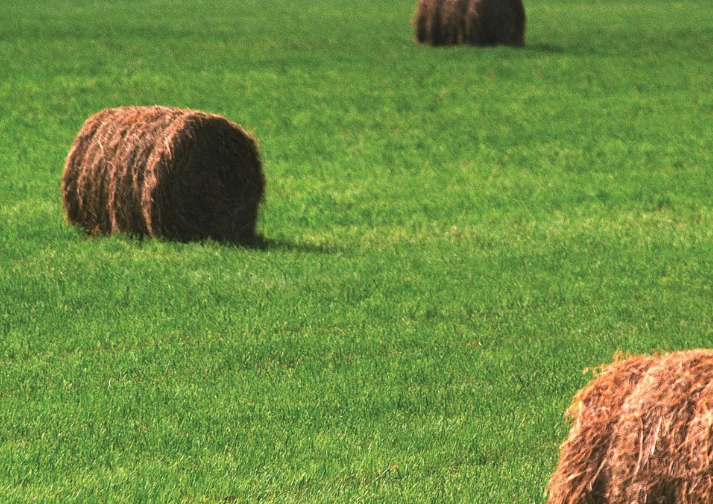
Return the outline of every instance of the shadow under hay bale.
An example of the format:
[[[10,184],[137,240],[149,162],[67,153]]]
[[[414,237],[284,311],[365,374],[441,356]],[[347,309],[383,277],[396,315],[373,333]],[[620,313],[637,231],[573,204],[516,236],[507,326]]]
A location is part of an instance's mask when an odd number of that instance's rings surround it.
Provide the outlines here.
[[[66,161],[62,181],[63,205],[68,222],[81,226],[88,234],[121,232],[183,240],[211,238],[219,240],[243,240],[254,238],[259,204],[263,201],[265,181],[256,141],[236,124],[220,116],[202,112],[154,106],[150,107],[123,107],[103,110],[88,119],[75,139]]]
[[[561,448],[559,464],[549,484],[549,504],[688,504],[713,502],[713,361],[713,350],[693,350],[654,357],[641,356],[615,362],[602,370],[590,384],[577,393],[567,413],[575,422]]]
[[[416,11],[415,26],[415,41],[436,46],[466,43],[471,45],[484,46],[503,44],[503,45],[524,46],[526,15],[522,0],[419,0]]]

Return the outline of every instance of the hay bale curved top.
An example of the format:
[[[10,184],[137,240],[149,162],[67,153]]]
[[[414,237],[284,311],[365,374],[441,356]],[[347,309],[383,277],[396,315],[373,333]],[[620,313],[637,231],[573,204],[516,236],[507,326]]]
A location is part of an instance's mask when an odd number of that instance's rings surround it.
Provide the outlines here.
[[[691,350],[654,357],[641,356],[617,362],[607,367],[586,387],[576,394],[573,404],[568,411],[575,421],[562,447],[558,467],[550,482],[549,504],[641,504],[653,502],[680,504],[713,502],[713,350]]]
[[[74,141],[66,161],[62,181],[63,205],[68,222],[81,226],[90,234],[122,232],[184,240],[207,238],[237,240],[254,237],[259,205],[264,196],[265,181],[256,141],[236,124],[223,117],[199,111],[154,106],[150,107],[123,107],[106,109],[88,118]]]
[[[583,502],[580,497],[590,492],[601,493],[601,483],[605,480],[608,469],[605,463],[611,439],[614,435],[621,409],[626,399],[633,391],[645,373],[655,362],[654,357],[640,356],[623,361],[616,361],[609,366],[601,369],[594,380],[576,394],[572,403],[565,415],[573,420],[573,425],[561,448],[561,462],[550,482],[550,503],[573,504]]]
[[[466,43],[470,45],[484,46],[500,44],[518,46],[524,45],[526,15],[523,0],[419,0],[416,9],[414,38],[418,42],[436,46]]]

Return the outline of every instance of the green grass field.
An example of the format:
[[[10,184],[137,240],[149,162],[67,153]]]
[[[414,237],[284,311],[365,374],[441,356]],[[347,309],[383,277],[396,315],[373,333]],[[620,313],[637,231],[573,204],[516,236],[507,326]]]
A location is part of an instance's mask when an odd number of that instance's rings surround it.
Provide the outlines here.
[[[430,48],[412,41],[413,0],[240,0],[126,0],[119,2],[4,0],[0,12],[0,502],[224,502],[397,503],[412,502],[541,503],[568,426],[562,415],[576,390],[589,380],[582,369],[611,361],[616,351],[636,353],[711,346],[713,337],[713,9],[709,0],[529,0],[527,48]],[[229,117],[259,139],[269,189],[259,224],[265,246],[246,247],[210,242],[184,244],[117,236],[88,239],[64,222],[59,188],[64,159],[85,118],[105,107],[155,104],[204,110]]]

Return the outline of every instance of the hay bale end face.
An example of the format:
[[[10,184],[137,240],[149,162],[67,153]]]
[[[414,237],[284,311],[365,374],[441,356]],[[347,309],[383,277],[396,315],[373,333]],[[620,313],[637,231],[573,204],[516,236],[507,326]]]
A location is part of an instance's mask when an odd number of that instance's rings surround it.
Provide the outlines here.
[[[470,45],[485,46],[502,44],[516,46],[524,46],[526,17],[523,0],[419,0],[416,10],[415,25],[415,40],[420,43],[436,46],[466,43]]]
[[[643,504],[647,503],[688,504],[713,502],[713,350],[692,350],[653,357],[643,356],[617,361],[603,369],[590,384],[577,393],[568,412],[574,423],[561,449],[559,464],[549,484],[549,504]]]
[[[62,181],[63,206],[68,222],[80,226],[89,234],[120,232],[182,240],[211,238],[221,240],[242,240],[254,238],[259,204],[263,201],[265,181],[256,141],[236,124],[220,116],[203,112],[154,106],[150,107],[122,107],[103,110],[88,119],[75,139],[66,161]]]

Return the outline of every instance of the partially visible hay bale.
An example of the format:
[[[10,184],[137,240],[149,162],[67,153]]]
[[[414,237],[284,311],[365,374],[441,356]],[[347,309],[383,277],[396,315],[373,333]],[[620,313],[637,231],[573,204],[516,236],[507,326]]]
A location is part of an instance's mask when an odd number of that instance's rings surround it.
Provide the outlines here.
[[[440,40],[440,14],[439,12],[440,4],[439,0],[419,0],[417,5],[415,21],[414,19],[415,31],[414,36],[416,41],[420,43],[427,43],[433,45],[439,45],[435,41]],[[434,33],[434,29],[438,29],[438,33]]]
[[[623,361],[618,361],[603,369],[594,380],[576,394],[573,402],[566,414],[574,420],[574,424],[561,448],[560,464],[550,483],[550,503],[564,503],[571,504],[588,502],[579,498],[584,494],[601,493],[601,482],[607,479],[608,468],[604,464],[609,447],[610,441],[614,434],[623,403],[640,381],[642,376],[654,362],[654,358],[642,356]]]
[[[263,198],[265,182],[256,141],[236,124],[220,116],[194,111],[153,106],[149,107],[123,107],[103,110],[88,119],[75,139],[66,161],[62,181],[63,205],[68,221],[82,227],[90,234],[122,232],[186,240],[207,238],[237,240],[254,237],[259,205]]]
[[[642,356],[616,362],[606,368],[586,387],[577,393],[568,413],[574,418],[574,424],[562,448],[558,467],[550,482],[549,504],[642,504],[646,503],[687,504],[713,502],[713,350],[692,350],[653,357]]]
[[[415,38],[417,42],[436,46],[443,45],[453,45],[463,43],[482,46],[500,44],[518,46],[524,45],[526,15],[522,0],[419,0],[416,11],[415,26]]]

